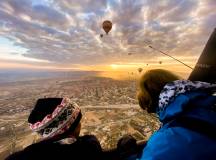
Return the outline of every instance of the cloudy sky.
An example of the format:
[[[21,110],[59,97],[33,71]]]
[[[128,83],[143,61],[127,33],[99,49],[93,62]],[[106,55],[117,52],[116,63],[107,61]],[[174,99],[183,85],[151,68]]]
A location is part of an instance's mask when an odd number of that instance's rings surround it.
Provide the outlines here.
[[[146,42],[154,47],[166,52],[193,67],[211,33],[216,26],[216,0],[0,0],[0,68],[53,68],[91,70],[117,70],[132,69],[143,66],[155,67],[176,68],[183,71],[189,69],[146,46]],[[105,35],[101,25],[104,20],[109,20],[113,22],[113,27],[109,34]],[[99,34],[104,34],[102,39]],[[157,63],[162,60],[162,64]]]

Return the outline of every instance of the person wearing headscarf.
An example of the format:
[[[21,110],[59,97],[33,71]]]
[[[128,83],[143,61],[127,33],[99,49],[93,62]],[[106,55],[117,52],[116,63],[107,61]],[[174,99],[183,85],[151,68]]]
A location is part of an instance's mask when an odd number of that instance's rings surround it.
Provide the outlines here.
[[[68,98],[44,98],[42,99],[38,99],[35,106],[30,115],[28,119],[29,124],[31,129],[39,134],[43,139],[39,142],[31,145],[27,147],[23,150],[15,153],[9,156],[6,160],[46,160],[44,159],[55,160],[60,159],[64,160],[68,160],[75,159],[73,160],[92,159],[96,160],[101,158],[102,150],[99,142],[95,136],[91,135],[79,136],[81,127],[81,121],[82,115],[81,110],[77,104],[73,102]]]

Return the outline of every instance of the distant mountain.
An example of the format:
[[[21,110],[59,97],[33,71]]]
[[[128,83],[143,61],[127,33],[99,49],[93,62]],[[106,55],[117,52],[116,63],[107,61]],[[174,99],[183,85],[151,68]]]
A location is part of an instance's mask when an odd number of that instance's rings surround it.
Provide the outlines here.
[[[78,78],[86,76],[95,76],[97,72],[91,71],[60,71],[38,70],[26,70],[28,69],[22,70],[0,69],[0,84],[5,83],[15,82],[33,80],[43,79],[58,78],[70,78],[68,77]]]

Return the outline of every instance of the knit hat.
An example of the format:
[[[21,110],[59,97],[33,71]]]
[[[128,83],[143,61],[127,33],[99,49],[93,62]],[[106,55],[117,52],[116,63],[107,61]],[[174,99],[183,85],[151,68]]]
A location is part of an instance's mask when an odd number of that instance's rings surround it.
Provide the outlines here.
[[[34,131],[39,133],[44,138],[50,138],[62,135],[69,131],[71,132],[75,130],[80,121],[82,116],[81,111],[81,110],[76,103],[72,102],[70,99],[66,98],[44,98],[42,99],[38,99],[35,106],[30,115],[28,119],[29,124],[31,129]]]
[[[194,69],[190,75],[189,78],[189,80],[194,81],[203,81],[207,82],[214,83],[216,82],[216,29],[214,29],[214,31],[211,35],[200,57],[199,58],[197,63]]]

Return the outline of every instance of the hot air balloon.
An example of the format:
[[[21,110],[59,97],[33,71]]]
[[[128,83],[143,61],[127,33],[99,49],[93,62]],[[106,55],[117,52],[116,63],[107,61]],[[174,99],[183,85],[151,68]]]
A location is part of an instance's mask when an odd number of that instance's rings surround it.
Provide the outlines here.
[[[100,37],[103,38],[103,34],[100,34]]]
[[[138,72],[140,73],[144,70],[142,68],[138,68]]]
[[[128,55],[132,55],[131,51],[130,53],[129,51]]]
[[[159,64],[162,64],[162,61],[159,61]]]
[[[107,35],[108,33],[112,28],[112,22],[108,20],[107,20],[103,22],[102,26],[104,30],[106,33]]]
[[[148,64],[145,65],[148,66]]]

